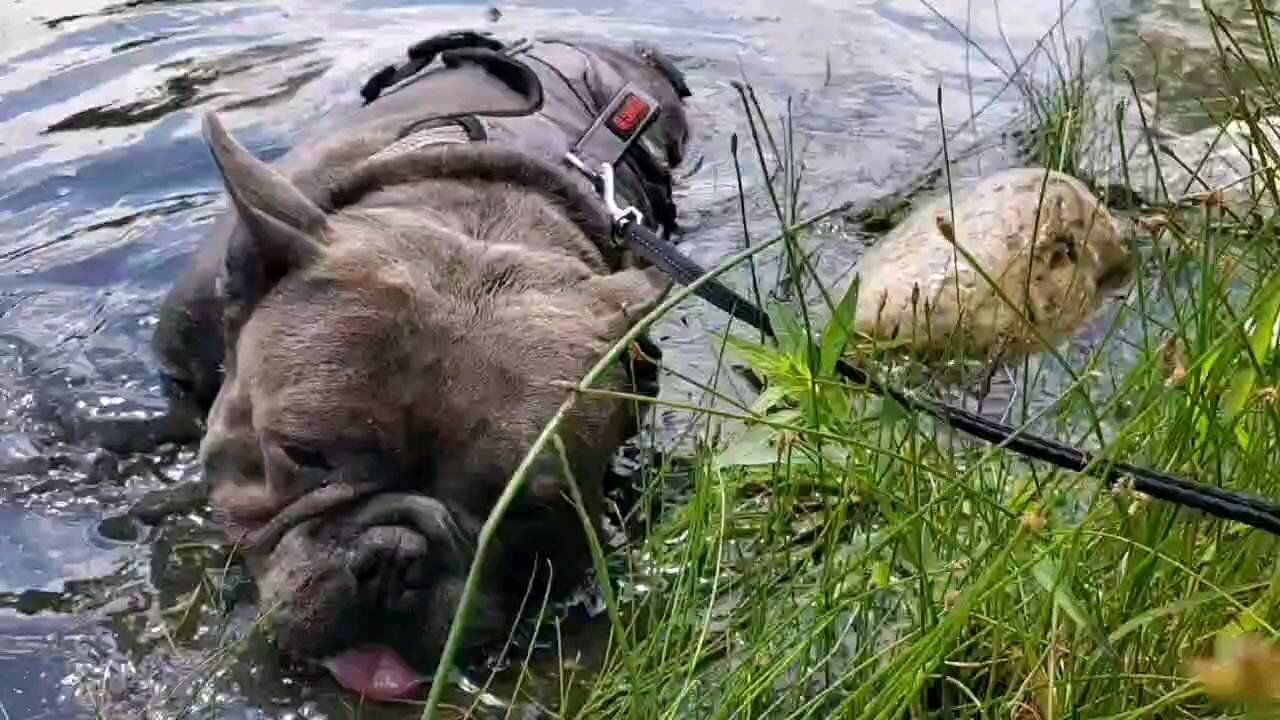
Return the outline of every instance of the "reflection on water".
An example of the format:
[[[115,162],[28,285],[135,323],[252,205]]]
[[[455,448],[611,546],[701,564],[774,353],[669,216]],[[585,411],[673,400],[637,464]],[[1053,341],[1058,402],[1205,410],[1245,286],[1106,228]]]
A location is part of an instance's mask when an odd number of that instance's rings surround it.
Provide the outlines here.
[[[1115,13],[1111,21],[1112,32],[1117,39],[1115,63],[1133,73],[1137,87],[1154,102],[1157,90],[1165,129],[1181,134],[1190,134],[1215,124],[1205,113],[1220,114],[1230,111],[1229,98],[1222,97],[1225,86],[1222,65],[1217,53],[1218,43],[1233,49],[1233,39],[1253,62],[1266,63],[1261,37],[1247,0],[1233,0],[1210,5],[1229,29],[1229,37],[1220,32],[1216,40],[1200,3],[1190,3],[1179,0],[1152,0],[1134,4],[1127,11]],[[1250,87],[1255,83],[1244,70],[1232,81],[1240,87]]]
[[[138,565],[142,554],[138,549],[119,545],[97,535],[94,518],[45,511],[26,511],[16,504],[0,508],[0,526],[5,530],[0,539],[0,703],[10,718],[34,718],[93,717],[86,707],[78,710],[68,702],[72,688],[65,682],[83,646],[95,644],[93,623],[90,618],[113,598],[126,598],[130,586],[142,586]]]
[[[660,43],[689,75],[696,147],[678,192],[691,255],[710,264],[742,243],[729,135],[749,136],[731,80],[748,76],[777,128],[790,98],[805,191],[799,216],[843,201],[863,201],[902,187],[937,156],[939,129],[935,92],[942,86],[948,127],[962,145],[991,136],[1023,109],[1009,76],[1033,50],[1078,40],[1103,45],[1096,5],[1048,0],[1006,1],[797,0],[783,8],[764,0],[563,0],[505,3],[387,0],[316,3],[299,0],[12,0],[0,6],[0,704],[11,717],[91,717],[97,705],[123,717],[146,706],[217,708],[216,717],[347,717],[351,701],[305,668],[281,669],[251,633],[252,599],[209,539],[206,522],[194,515],[134,543],[113,543],[97,533],[96,521],[151,491],[195,478],[193,452],[163,424],[155,367],[146,347],[158,301],[223,203],[214,169],[198,136],[200,112],[219,108],[232,132],[260,156],[278,158],[315,120],[355,108],[362,80],[426,35],[461,26],[485,26],[500,34],[588,33]],[[723,319],[691,302],[659,332],[669,362],[693,377],[708,377],[717,354],[706,333]],[[1173,0],[1103,2],[1125,32],[1152,31],[1166,47],[1204,48]],[[839,273],[861,250],[855,234],[832,222],[813,239],[820,268]],[[750,154],[745,154],[749,224],[758,238],[775,225]],[[962,174],[993,169],[1011,160],[998,144],[957,168]],[[577,646],[588,664],[599,635],[579,610]],[[677,401],[697,401],[702,394],[673,380],[662,391]],[[415,717],[414,709],[387,708],[361,716]],[[660,427],[678,430],[678,416],[663,412]]]
[[[79,579],[100,577],[112,574],[126,558],[121,549],[95,537],[95,522],[74,519],[65,515],[53,516],[14,507],[0,508],[0,523],[6,530],[0,541],[0,607],[30,612],[38,611],[38,603],[30,598],[63,593],[66,585]]]
[[[69,673],[69,657],[77,653],[75,639],[67,636],[69,622],[62,618],[48,619],[0,615],[0,703],[9,717],[38,720],[93,718],[92,710],[73,701],[63,681]]]

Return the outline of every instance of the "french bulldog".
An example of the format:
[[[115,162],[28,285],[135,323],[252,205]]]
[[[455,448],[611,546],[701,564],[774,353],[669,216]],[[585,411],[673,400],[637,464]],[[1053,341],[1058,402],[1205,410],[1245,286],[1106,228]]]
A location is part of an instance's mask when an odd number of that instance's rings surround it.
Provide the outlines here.
[[[617,164],[620,200],[638,207],[653,226],[672,230],[671,172],[683,159],[689,134],[683,104],[689,90],[669,60],[654,48],[543,40],[512,52],[485,38],[439,54],[443,61],[317,131],[276,163],[268,166],[235,140],[214,112],[205,117],[205,137],[231,204],[165,299],[153,344],[177,405],[203,424],[200,455],[209,501],[253,573],[266,633],[286,656],[323,662],[345,686],[373,697],[404,697],[437,661],[474,556],[477,533],[532,442],[566,397],[565,383],[577,382],[667,291],[670,282],[614,243],[609,216],[589,181],[561,159],[619,90],[630,83],[661,103],[660,115]],[[542,457],[501,528],[482,574],[481,596],[466,639],[471,652],[506,633],[531,582],[561,594],[581,581],[589,561],[586,533],[568,493],[568,472],[579,485],[589,519],[600,522],[603,478],[611,455],[637,427],[636,403],[584,394],[560,429],[569,467],[555,452]],[[635,379],[617,362],[597,386],[630,392]]]

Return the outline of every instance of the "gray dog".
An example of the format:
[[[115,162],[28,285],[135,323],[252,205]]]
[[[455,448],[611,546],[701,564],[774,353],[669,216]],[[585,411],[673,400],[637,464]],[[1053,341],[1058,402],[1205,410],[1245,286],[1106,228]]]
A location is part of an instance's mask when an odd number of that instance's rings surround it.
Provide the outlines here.
[[[453,33],[414,47],[409,70],[391,67],[374,78],[365,97],[392,90],[304,142],[272,168],[239,146],[210,113],[205,134],[232,204],[164,303],[155,343],[176,404],[206,423],[200,451],[210,500],[250,563],[270,636],[288,656],[325,661],[344,685],[371,695],[404,695],[408,667],[431,670],[443,645],[473,554],[477,531],[532,441],[566,396],[562,383],[577,381],[669,288],[664,278],[612,243],[609,218],[590,184],[561,159],[621,87],[630,83],[661,103],[662,113],[618,162],[619,194],[658,229],[674,229],[669,172],[683,159],[688,133],[682,102],[689,92],[668,59],[649,47],[631,50],[547,40],[511,47],[473,33]],[[584,531],[570,500],[559,456],[544,458],[501,529],[468,641],[472,651],[506,630],[531,582],[549,583],[559,593],[579,582],[589,560]],[[561,432],[590,517],[599,520],[607,459],[635,428],[635,407],[619,400],[583,398]],[[628,391],[636,380],[620,363],[601,386]]]

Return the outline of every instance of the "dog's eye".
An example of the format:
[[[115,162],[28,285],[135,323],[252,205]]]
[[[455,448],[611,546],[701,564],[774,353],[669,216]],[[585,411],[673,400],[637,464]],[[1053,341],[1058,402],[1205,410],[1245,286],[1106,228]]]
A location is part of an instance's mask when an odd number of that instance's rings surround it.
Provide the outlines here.
[[[332,466],[323,452],[309,447],[292,444],[286,444],[281,447],[285,455],[300,468],[330,470]]]

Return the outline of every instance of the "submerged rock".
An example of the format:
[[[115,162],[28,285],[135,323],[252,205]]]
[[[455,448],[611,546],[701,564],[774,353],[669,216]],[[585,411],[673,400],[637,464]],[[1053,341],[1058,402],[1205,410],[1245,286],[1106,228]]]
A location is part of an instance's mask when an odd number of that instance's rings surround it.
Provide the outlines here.
[[[1269,190],[1275,172],[1266,170],[1280,147],[1280,115],[1261,116],[1255,123],[1233,120],[1182,134],[1175,126],[1148,131],[1159,139],[1156,154],[1145,144],[1141,145],[1122,163],[1114,157],[1091,157],[1084,160],[1084,169],[1091,175],[1118,184],[1130,185],[1148,202],[1190,206],[1212,201],[1241,216],[1256,213],[1264,217],[1277,209],[1277,199]],[[1127,137],[1140,138],[1149,133],[1132,117],[1127,117]]]
[[[986,354],[998,350],[1028,353],[1069,338],[1098,308],[1106,295],[1129,282],[1134,255],[1122,227],[1079,180],[1058,172],[1037,168],[1015,168],[985,177],[952,198],[943,195],[917,208],[900,224],[869,250],[832,296],[837,302],[856,276],[861,278],[853,329],[879,342],[924,354]]]

